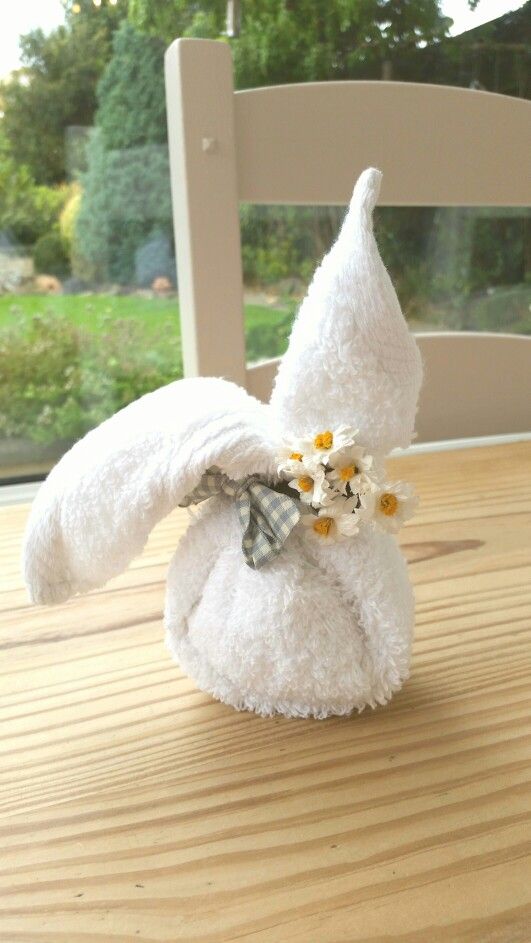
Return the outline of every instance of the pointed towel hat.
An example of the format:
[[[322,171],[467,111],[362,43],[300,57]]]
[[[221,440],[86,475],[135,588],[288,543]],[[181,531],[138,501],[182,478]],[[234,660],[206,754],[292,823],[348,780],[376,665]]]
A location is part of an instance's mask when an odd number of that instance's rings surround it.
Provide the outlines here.
[[[408,675],[413,621],[413,599],[405,565],[394,534],[411,511],[413,499],[403,484],[386,482],[383,454],[396,445],[406,445],[411,437],[421,373],[419,354],[407,328],[372,234],[371,214],[380,186],[380,172],[368,169],[359,179],[339,238],[318,269],[299,314],[268,406],[222,378],[181,379],[132,403],[92,431],[62,458],[41,488],[30,515],[24,543],[23,569],[32,600],[52,604],[103,585],[140,553],[154,525],[177,506],[201,505],[170,564],[165,611],[167,647],[199,687],[239,709],[319,718],[385,702]]]
[[[409,332],[390,278],[380,257],[373,232],[372,213],[380,189],[381,171],[371,168],[364,171],[358,180],[339,237],[316,271],[293,328],[289,346],[280,366],[270,403],[285,433],[298,434],[343,423],[358,429],[360,444],[385,453],[398,446],[406,447],[411,440],[422,373],[419,350]]]

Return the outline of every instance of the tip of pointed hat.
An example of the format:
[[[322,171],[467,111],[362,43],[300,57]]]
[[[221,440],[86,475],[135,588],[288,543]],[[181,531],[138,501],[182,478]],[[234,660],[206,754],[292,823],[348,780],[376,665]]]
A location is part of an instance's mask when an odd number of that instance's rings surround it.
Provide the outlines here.
[[[370,166],[361,173],[355,185],[351,202],[351,206],[359,207],[370,213],[376,204],[379,194],[383,173],[378,169]]]

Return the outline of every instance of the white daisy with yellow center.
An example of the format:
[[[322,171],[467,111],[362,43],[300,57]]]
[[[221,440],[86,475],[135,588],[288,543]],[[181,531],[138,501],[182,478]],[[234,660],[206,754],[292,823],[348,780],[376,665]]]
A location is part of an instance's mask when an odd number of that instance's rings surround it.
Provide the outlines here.
[[[301,502],[308,505],[312,505],[317,507],[327,505],[332,499],[329,483],[326,478],[325,469],[322,465],[302,460],[294,460],[285,469],[294,476],[288,481],[289,487],[299,492]]]
[[[278,452],[278,473],[281,475],[291,471],[294,466],[294,463],[303,462],[305,457],[303,444],[299,439],[295,439],[288,441],[284,441]]]
[[[348,446],[353,445],[357,431],[351,427],[344,425],[334,430],[326,429],[320,430],[313,434],[305,435],[299,439],[300,446],[305,458],[318,462],[326,463],[330,455]]]
[[[393,533],[397,532],[407,519],[412,517],[415,512],[418,503],[418,499],[410,486],[401,482],[381,486],[374,492],[363,496],[362,503],[364,514],[369,517],[384,530]]]
[[[305,532],[308,538],[325,543],[332,543],[347,539],[356,535],[359,529],[360,517],[356,510],[357,498],[347,498],[337,496],[329,506],[320,508],[317,514],[306,514],[301,517],[301,521],[305,528]]]
[[[328,467],[327,478],[334,489],[345,495],[349,486],[352,493],[363,494],[372,490],[376,487],[370,475],[373,464],[373,456],[366,453],[361,446],[352,445],[334,452],[330,456],[327,463]]]
[[[362,446],[355,444],[356,431],[352,427],[342,426],[335,430],[326,429],[314,434],[285,441],[279,456],[278,474],[299,496],[302,503],[313,509],[314,513],[303,515],[301,521],[309,535],[314,539],[333,542],[357,535],[361,524],[366,525],[372,522],[388,532],[397,532],[405,521],[415,512],[417,500],[410,487],[403,483],[385,484],[383,455],[369,455]]]

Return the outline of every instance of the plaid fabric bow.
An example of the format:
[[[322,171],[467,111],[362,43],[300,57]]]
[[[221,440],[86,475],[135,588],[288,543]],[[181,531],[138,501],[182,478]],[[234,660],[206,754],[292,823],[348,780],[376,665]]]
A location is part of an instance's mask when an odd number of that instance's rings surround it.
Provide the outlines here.
[[[279,554],[285,541],[299,520],[300,513],[297,501],[288,495],[274,490],[260,482],[257,476],[251,476],[236,483],[220,472],[208,470],[203,476],[198,486],[181,502],[180,506],[185,507],[199,503],[221,492],[235,499],[239,518],[243,530],[242,549],[247,564],[254,569],[258,569]]]

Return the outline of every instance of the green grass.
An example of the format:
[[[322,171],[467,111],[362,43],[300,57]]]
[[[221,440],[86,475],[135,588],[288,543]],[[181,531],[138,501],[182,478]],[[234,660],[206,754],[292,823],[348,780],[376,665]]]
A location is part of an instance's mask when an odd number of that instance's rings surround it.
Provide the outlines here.
[[[105,295],[79,296],[7,295],[0,297],[0,327],[10,325],[22,318],[45,314],[67,315],[74,324],[96,331],[101,328],[102,320],[106,318],[123,319],[127,318],[156,320],[162,317],[175,317],[178,325],[178,305],[175,299],[147,299],[136,296],[109,296]]]
[[[471,299],[467,307],[463,327],[469,330],[473,330],[531,334],[531,285],[525,284],[506,287],[497,287],[489,293],[480,295]]]
[[[178,299],[146,298],[137,295],[117,296],[104,295],[78,296],[6,295],[0,297],[0,328],[20,324],[21,320],[38,315],[66,315],[74,325],[96,332],[109,325],[109,320],[122,320],[133,319],[141,322],[147,333],[155,333],[162,323],[166,328],[169,322],[174,322],[176,333],[180,334]],[[247,329],[271,328],[281,324],[287,315],[285,311],[257,305],[245,305],[245,323]]]
[[[0,296],[0,444],[28,441],[47,447],[72,442],[116,411],[146,393],[182,376],[182,355],[177,300],[128,295],[52,296]],[[469,298],[464,305],[433,310],[436,325],[480,330],[499,329],[531,333],[529,317],[529,286],[516,286]],[[246,350],[248,362],[281,355],[286,348],[295,306],[278,309],[260,305],[245,305]]]
[[[0,296],[0,440],[29,440],[47,447],[53,443],[73,441],[116,411],[146,393],[182,376],[182,356],[177,299],[153,299],[137,295],[45,296]],[[246,345],[248,361],[254,361],[282,354],[286,347],[293,312],[248,304],[245,308]]]
[[[141,325],[143,334],[149,344],[149,338],[160,340],[161,334],[167,336],[169,329],[175,338],[180,337],[179,308],[177,298],[152,298],[135,295],[116,296],[95,294],[86,296],[0,295],[0,328],[22,326],[22,322],[38,315],[66,316],[73,325],[95,333],[106,332],[113,322],[132,320]],[[438,328],[485,330],[531,333],[530,285],[524,285],[500,287],[489,293],[479,294],[463,300],[458,311],[453,311],[452,305],[428,305],[427,318]],[[275,356],[285,349],[294,308],[283,309],[247,304],[245,308],[245,326],[249,359]]]

